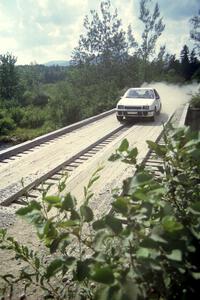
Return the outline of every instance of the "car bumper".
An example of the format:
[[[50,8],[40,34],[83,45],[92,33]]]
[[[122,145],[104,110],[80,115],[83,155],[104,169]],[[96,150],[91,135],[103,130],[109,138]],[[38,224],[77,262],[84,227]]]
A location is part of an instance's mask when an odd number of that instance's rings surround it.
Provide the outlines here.
[[[117,116],[126,117],[150,117],[154,116],[154,110],[149,110],[147,111],[143,110],[139,111],[125,110],[116,110],[116,114]]]

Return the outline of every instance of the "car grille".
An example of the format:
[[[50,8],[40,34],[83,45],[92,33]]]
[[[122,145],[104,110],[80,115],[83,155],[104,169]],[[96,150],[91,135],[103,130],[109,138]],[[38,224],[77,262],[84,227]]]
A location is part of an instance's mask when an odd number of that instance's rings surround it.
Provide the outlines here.
[[[125,106],[125,109],[130,109],[141,110],[142,108],[142,106]]]

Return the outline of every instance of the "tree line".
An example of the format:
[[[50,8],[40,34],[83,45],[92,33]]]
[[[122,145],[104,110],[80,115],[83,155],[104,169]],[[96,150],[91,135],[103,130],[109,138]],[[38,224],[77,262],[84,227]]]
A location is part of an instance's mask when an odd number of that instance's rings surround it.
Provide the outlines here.
[[[190,20],[191,26],[191,38],[195,41],[194,48],[190,50],[187,45],[183,45],[178,58],[173,54],[169,54],[165,45],[161,46],[157,53],[156,48],[158,40],[165,28],[158,4],[152,6],[149,0],[141,0],[139,18],[143,26],[143,31],[141,35],[141,42],[136,40],[133,28],[129,25],[127,31],[123,28],[121,20],[116,9],[112,8],[109,0],[101,2],[99,12],[93,10],[85,17],[83,25],[85,34],[80,35],[77,47],[73,50],[70,67],[53,66],[49,67],[43,65],[33,64],[22,66],[16,66],[17,58],[9,53],[0,55],[0,133],[1,139],[10,139],[25,140],[93,115],[114,107],[117,100],[126,88],[130,87],[139,86],[144,82],[159,81],[163,80],[172,83],[184,83],[193,80],[200,81],[200,63],[199,59],[200,49],[200,38],[199,34],[200,22],[200,12]]]

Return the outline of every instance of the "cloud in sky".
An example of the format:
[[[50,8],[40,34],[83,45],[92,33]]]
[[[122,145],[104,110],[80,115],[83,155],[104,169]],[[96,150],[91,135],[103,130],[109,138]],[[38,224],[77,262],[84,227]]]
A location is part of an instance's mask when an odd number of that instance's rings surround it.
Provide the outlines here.
[[[38,63],[44,63],[50,60],[69,60],[73,49],[77,45],[79,37],[83,30],[83,20],[85,15],[89,14],[91,8],[98,10],[100,2],[99,0],[8,0],[0,0],[0,53],[12,52],[12,54],[18,57],[18,63],[23,64],[35,61]],[[181,49],[185,43],[188,43],[190,29],[188,20],[197,13],[199,8],[198,0],[158,0],[161,14],[166,25],[165,31],[159,40],[159,44],[166,44],[168,50],[179,55]],[[122,20],[124,30],[131,23],[136,39],[140,38],[142,27],[138,19],[139,11],[139,0],[111,0],[112,7],[118,9],[119,16]]]

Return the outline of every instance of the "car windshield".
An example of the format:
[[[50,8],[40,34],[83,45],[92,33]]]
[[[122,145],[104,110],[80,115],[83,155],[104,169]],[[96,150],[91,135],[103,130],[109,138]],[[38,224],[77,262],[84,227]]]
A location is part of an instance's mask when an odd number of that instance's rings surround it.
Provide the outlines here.
[[[146,99],[150,98],[153,99],[154,97],[153,91],[149,89],[129,89],[125,94],[124,98],[141,98]]]

